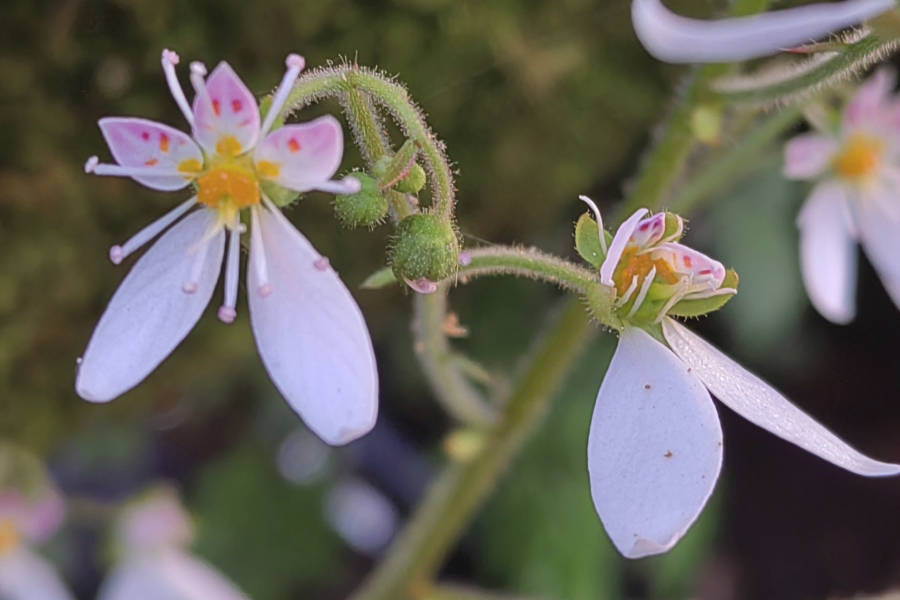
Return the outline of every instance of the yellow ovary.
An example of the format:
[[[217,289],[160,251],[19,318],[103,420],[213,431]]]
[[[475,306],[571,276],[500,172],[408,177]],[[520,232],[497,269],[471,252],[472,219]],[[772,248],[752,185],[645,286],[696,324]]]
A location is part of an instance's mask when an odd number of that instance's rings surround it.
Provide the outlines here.
[[[876,173],[881,166],[885,145],[884,141],[877,137],[866,134],[857,134],[849,139],[843,150],[838,156],[835,162],[836,169],[842,177],[853,180],[864,179]]]
[[[20,540],[19,535],[11,520],[5,519],[0,521],[0,556],[7,555],[18,547]]]

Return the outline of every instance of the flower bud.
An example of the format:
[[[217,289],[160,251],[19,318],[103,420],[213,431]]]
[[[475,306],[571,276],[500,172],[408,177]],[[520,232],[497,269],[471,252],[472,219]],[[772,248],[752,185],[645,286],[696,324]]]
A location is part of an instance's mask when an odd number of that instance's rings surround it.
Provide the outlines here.
[[[410,194],[417,194],[425,186],[426,180],[426,174],[423,168],[417,164],[413,164],[406,175],[397,182],[394,189],[400,192]]]
[[[337,195],[334,202],[335,214],[342,223],[351,228],[362,225],[372,227],[380,223],[388,213],[388,202],[381,190],[378,182],[375,178],[363,173],[353,173],[354,177],[360,181],[361,189],[357,193],[345,195]]]
[[[440,215],[426,214],[412,214],[402,220],[398,226],[394,238],[391,259],[392,268],[397,278],[412,281],[424,279],[434,282],[441,281],[455,272],[458,267],[459,245],[456,232],[451,222],[442,220]]]

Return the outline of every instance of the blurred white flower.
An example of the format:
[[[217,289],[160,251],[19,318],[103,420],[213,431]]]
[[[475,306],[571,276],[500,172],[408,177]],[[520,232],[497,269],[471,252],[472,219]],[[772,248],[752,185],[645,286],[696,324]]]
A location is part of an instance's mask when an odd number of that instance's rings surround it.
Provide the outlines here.
[[[260,356],[275,385],[310,428],[329,444],[344,444],[370,431],[377,416],[377,375],[371,341],[360,309],[325,257],[321,256],[284,216],[266,194],[275,186],[283,191],[305,192],[314,189],[346,194],[359,190],[357,179],[330,180],[342,161],[343,141],[341,125],[331,116],[271,130],[304,63],[297,54],[287,57],[287,72],[263,121],[255,98],[227,63],[222,63],[207,77],[203,64],[191,64],[191,80],[197,93],[191,108],[174,74],[178,56],[164,50],[162,62],[172,94],[192,128],[192,137],[169,126],[138,118],[104,118],[99,124],[117,164],[100,164],[95,156],[88,161],[86,171],[101,175],[129,177],[154,190],[173,191],[193,186],[196,195],[109,253],[116,264],[164,231],[160,239],[141,257],[112,298],[81,359],[76,384],[78,395],[92,402],[108,402],[137,385],[167,357],[195,325],[212,297],[222,266],[227,236],[229,240],[225,268],[225,298],[218,317],[227,324],[235,320],[239,278],[241,211],[248,211],[251,230],[247,280],[251,321]]]
[[[174,491],[166,488],[153,491],[124,509],[116,525],[115,536],[115,551],[119,558],[116,565],[102,585],[97,596],[98,600],[248,600],[247,596],[214,567],[184,549],[193,541],[193,525]]]
[[[588,465],[593,500],[604,527],[618,550],[629,559],[667,552],[679,541],[699,515],[713,490],[721,468],[723,439],[717,413],[710,394],[750,421],[840,467],[867,477],[900,474],[900,465],[877,462],[857,452],[796,407],[774,389],[663,313],[658,319],[639,325],[626,321],[617,348],[597,396],[588,441]],[[601,282],[619,289],[626,287],[620,278],[635,275],[627,289],[640,300],[652,295],[655,283],[647,284],[662,271],[673,273],[686,272],[683,258],[679,263],[677,256],[690,257],[688,264],[709,272],[698,288],[710,299],[725,277],[722,265],[695,251],[676,253],[663,251],[665,226],[641,227],[652,222],[642,209],[622,225],[611,243],[601,274]]]
[[[776,53],[861,23],[895,8],[896,0],[847,0],[832,3],[816,4],[749,16],[707,21],[682,17],[669,11],[660,0],[632,0],[632,21],[637,36],[650,54],[660,60],[673,63],[713,63],[742,61]]]
[[[855,295],[857,267],[856,242],[861,244],[895,304],[900,306],[900,164],[900,101],[892,93],[895,82],[895,72],[883,67],[863,84],[845,109],[839,125],[832,130],[821,130],[796,136],[786,145],[784,173],[788,178],[816,182],[799,215],[801,269],[806,288],[816,309],[830,321],[841,324],[849,323],[856,316]]]

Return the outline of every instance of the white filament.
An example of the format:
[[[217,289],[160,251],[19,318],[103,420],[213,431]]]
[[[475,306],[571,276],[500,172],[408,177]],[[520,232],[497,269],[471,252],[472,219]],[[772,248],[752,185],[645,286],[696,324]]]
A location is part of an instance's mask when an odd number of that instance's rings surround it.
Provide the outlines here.
[[[184,115],[188,123],[193,127],[194,123],[193,113],[188,102],[181,86],[176,76],[175,67],[179,62],[179,58],[177,54],[171,50],[165,49],[162,53],[162,65],[170,91],[176,103]]]
[[[287,70],[275,94],[272,102],[261,128],[260,139],[262,139],[269,131],[285,103],[291,90],[299,75],[305,66],[305,61],[302,56],[296,54],[292,54],[287,57],[286,62]]]
[[[119,264],[128,256],[140,248],[149,241],[154,238],[192,208],[196,204],[197,198],[193,197],[178,206],[150,224],[133,236],[120,246],[113,246],[110,250],[110,255],[111,261],[115,264]]]

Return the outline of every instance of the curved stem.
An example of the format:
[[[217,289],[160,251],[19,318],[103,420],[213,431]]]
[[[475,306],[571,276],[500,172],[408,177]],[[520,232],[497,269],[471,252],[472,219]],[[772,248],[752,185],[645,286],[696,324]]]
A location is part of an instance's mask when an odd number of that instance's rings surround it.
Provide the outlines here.
[[[432,485],[423,501],[391,547],[386,557],[357,593],[352,596],[352,600],[390,600],[417,599],[426,597],[434,575],[482,502],[486,499],[528,435],[540,421],[553,395],[573,366],[576,359],[597,328],[591,326],[585,309],[578,301],[571,299],[549,333],[538,343],[524,376],[517,384],[505,405],[502,416],[495,427],[485,433],[485,440],[478,453],[468,462],[450,464]]]

